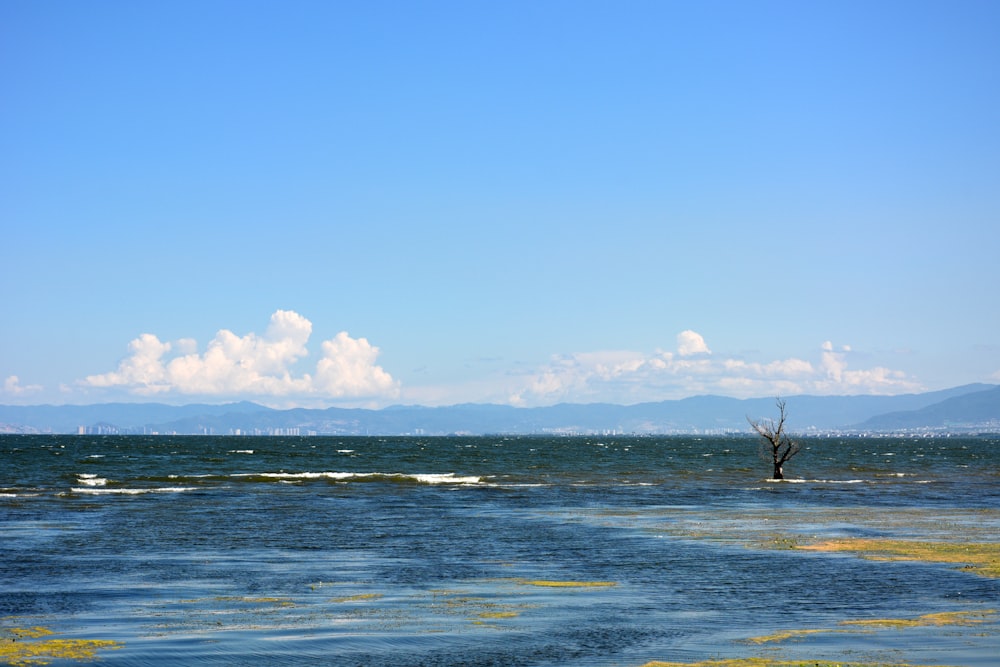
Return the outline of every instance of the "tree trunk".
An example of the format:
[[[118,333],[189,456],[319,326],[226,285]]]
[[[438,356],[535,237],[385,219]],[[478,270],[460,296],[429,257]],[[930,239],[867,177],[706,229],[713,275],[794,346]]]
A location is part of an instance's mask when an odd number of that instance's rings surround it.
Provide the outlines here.
[[[776,462],[774,464],[773,479],[780,480],[784,479],[783,475],[782,466],[780,463]]]

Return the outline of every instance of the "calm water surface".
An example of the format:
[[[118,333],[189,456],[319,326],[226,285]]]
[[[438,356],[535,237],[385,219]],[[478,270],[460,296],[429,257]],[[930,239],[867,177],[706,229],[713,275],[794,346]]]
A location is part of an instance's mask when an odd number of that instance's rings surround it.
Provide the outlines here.
[[[995,438],[806,440],[808,449],[786,467],[790,482],[770,482],[750,438],[548,438],[542,437],[352,438],[0,436],[0,627],[45,626],[67,638],[114,639],[123,647],[98,653],[103,665],[212,664],[390,666],[429,665],[564,665],[637,667],[650,660],[688,661],[760,655],[837,660],[874,660],[983,667],[999,664],[998,621],[967,627],[822,634],[776,645],[748,644],[748,638],[786,630],[832,628],[842,621],[1000,608],[999,581],[933,563],[884,562],[776,547],[789,539],[804,543],[841,536],[992,541],[1000,540],[1000,440]]]

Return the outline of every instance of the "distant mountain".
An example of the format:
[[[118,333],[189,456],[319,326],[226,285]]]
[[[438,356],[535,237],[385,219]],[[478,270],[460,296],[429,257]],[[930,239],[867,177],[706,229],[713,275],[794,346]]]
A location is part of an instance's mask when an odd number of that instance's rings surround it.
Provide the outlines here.
[[[859,428],[866,430],[902,430],[925,429],[950,430],[989,427],[1000,432],[1000,386],[988,389],[952,397],[937,403],[915,410],[893,412],[873,417],[859,424]]]
[[[697,396],[684,399],[631,405],[595,404],[562,404],[534,409],[488,404],[465,404],[442,407],[394,406],[379,410],[334,408],[277,410],[247,402],[218,405],[196,404],[181,406],[118,403],[81,406],[0,406],[0,432],[27,433],[123,433],[335,435],[594,433],[747,433],[747,418],[775,416],[775,398],[738,399],[715,396]],[[922,429],[1000,430],[1000,386],[973,384],[941,391],[893,396],[787,396],[789,426],[795,432],[826,432],[839,430],[890,431]]]

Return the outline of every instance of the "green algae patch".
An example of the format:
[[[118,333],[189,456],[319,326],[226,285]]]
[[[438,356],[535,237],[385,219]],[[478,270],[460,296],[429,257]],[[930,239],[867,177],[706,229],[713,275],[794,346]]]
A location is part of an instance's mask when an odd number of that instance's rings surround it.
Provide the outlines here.
[[[717,659],[694,662],[670,662],[654,661],[646,663],[641,667],[917,667],[909,663],[863,662],[856,662],[804,660],[779,660],[767,658],[752,657],[748,658]],[[924,667],[946,667],[944,666],[920,666]]]
[[[914,627],[943,626],[970,626],[988,622],[990,616],[996,614],[996,610],[986,610],[978,612],[942,612],[922,615],[914,619],[879,619],[843,621],[838,625],[872,628],[883,628],[902,629]]]
[[[53,660],[91,661],[97,659],[97,650],[102,649],[116,649],[121,647],[121,643],[110,640],[62,639],[50,637],[56,633],[41,627],[19,628],[0,629],[0,662],[17,667],[28,665],[47,665]]]
[[[51,630],[40,626],[36,626],[31,628],[13,628],[5,631],[17,639],[30,638],[38,638],[54,634]]]
[[[478,617],[482,619],[504,619],[519,617],[519,612],[513,611],[488,611],[477,614]]]
[[[617,582],[601,581],[564,581],[542,580],[520,580],[519,583],[532,586],[540,587],[563,588],[592,588],[613,587],[617,585]]]
[[[520,616],[523,610],[533,608],[535,605],[523,604],[515,604],[497,600],[493,598],[474,595],[466,595],[456,591],[447,591],[443,592],[435,592],[435,600],[428,608],[434,612],[451,616],[463,617],[478,625],[482,625],[487,621],[512,619]]]
[[[336,597],[330,599],[330,603],[341,603],[360,602],[380,599],[384,595],[379,593],[362,593],[364,594],[359,594]]]
[[[802,629],[800,630],[789,630],[775,633],[768,635],[753,637],[747,639],[747,643],[759,644],[779,642],[813,634],[831,632],[830,630],[822,629]]]
[[[962,611],[930,613],[911,619],[878,619],[848,620],[838,623],[839,629],[811,629],[789,630],[762,636],[747,638],[746,643],[758,644],[774,643],[805,636],[826,633],[841,633],[862,632],[879,629],[896,630],[921,627],[973,626],[990,622],[997,611],[991,609],[979,611]]]
[[[850,552],[870,560],[899,561],[913,561],[960,564],[962,569],[985,577],[1000,578],[1000,543],[970,543],[851,538],[830,540],[809,545],[795,547],[801,550],[823,552]]]
[[[232,602],[245,604],[258,605],[294,606],[294,602],[288,598],[284,597],[260,597],[238,596],[216,596],[214,600],[220,602]]]

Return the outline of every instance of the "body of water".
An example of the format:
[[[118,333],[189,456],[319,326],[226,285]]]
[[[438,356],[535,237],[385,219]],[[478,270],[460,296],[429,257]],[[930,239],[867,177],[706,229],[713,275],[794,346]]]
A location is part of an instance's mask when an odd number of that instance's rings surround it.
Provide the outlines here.
[[[208,664],[389,666],[472,665],[566,665],[638,667],[652,660],[683,661],[749,656],[986,667],[999,664],[998,623],[990,612],[1000,606],[1000,581],[946,563],[878,560],[796,548],[829,540],[859,538],[985,543],[1000,541],[1000,438],[807,439],[804,451],[786,466],[787,481],[773,483],[751,437],[509,437],[377,438],[0,436],[0,631],[42,627],[55,638],[116,641],[95,654],[106,665]],[[909,618],[952,612],[971,615],[974,625],[850,626],[842,622]],[[753,641],[780,632],[794,633],[788,641]]]

